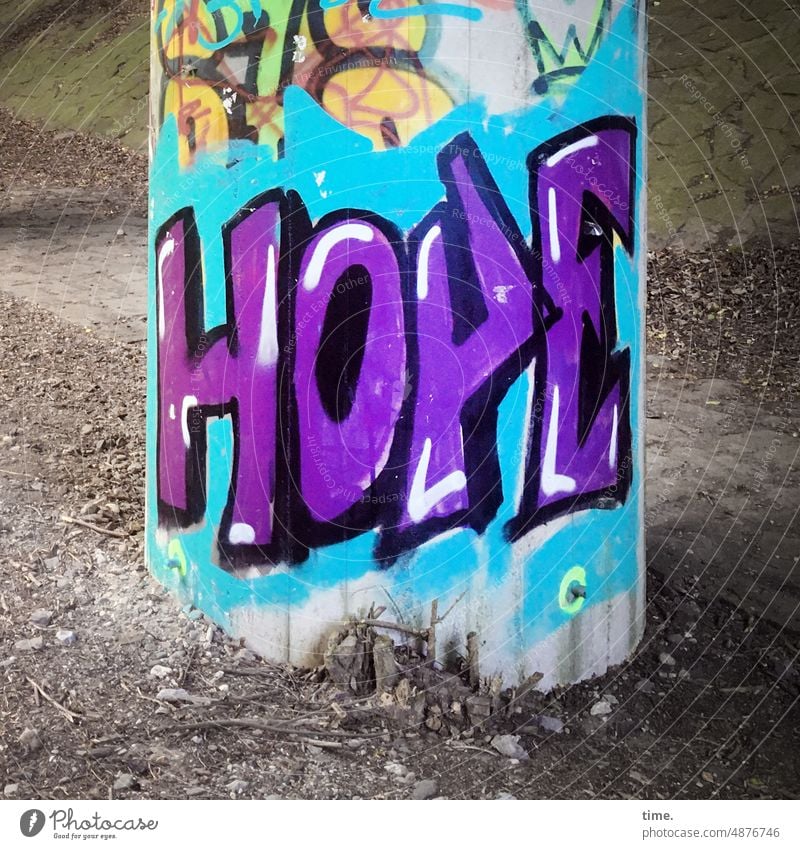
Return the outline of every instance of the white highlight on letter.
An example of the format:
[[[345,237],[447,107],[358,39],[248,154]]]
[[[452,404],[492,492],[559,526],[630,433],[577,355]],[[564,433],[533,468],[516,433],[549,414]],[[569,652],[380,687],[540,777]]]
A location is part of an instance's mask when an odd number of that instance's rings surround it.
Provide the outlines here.
[[[609,467],[611,468],[615,467],[617,456],[618,424],[618,407],[615,403],[613,410],[613,415],[611,439],[609,447],[608,457]]]
[[[548,210],[549,242],[551,255],[554,262],[559,262],[561,255],[558,230],[556,195],[555,188],[551,187],[548,191]]]
[[[556,384],[553,389],[553,396],[550,419],[548,429],[541,484],[544,495],[551,496],[559,492],[572,493],[576,488],[576,482],[572,477],[556,473],[556,458],[558,439],[559,401],[559,388]]]
[[[426,298],[429,290],[428,275],[429,256],[433,241],[441,235],[441,229],[439,225],[434,225],[426,234],[420,247],[418,266],[417,285],[417,295],[418,299],[422,300]]]
[[[196,396],[185,396],[182,401],[181,414],[181,427],[184,444],[188,450],[191,446],[191,439],[188,424],[188,413],[189,409],[198,405],[198,402]]]
[[[166,328],[164,310],[163,279],[163,267],[166,259],[174,253],[175,247],[175,240],[172,238],[167,238],[163,244],[159,252],[158,261],[158,286],[159,308],[158,328],[159,338],[164,338]]]
[[[262,307],[259,343],[257,354],[257,364],[262,365],[271,365],[277,363],[278,353],[277,326],[275,312],[276,290],[276,266],[274,245],[269,245],[265,292]]]
[[[582,149],[597,146],[599,139],[597,136],[588,136],[566,147],[554,154],[546,160],[546,166],[552,167],[564,159]]]
[[[351,223],[343,225],[324,235],[317,245],[310,261],[302,284],[307,291],[313,291],[319,283],[328,254],[339,242],[349,239],[353,239],[364,242],[372,242],[374,235],[373,231],[368,225]]]
[[[432,440],[426,437],[421,457],[414,476],[409,496],[408,511],[410,518],[415,522],[421,522],[438,503],[451,493],[464,489],[467,483],[466,477],[463,471],[454,471],[430,488],[426,490],[427,476],[432,449]]]
[[[228,536],[231,544],[252,544],[255,540],[255,531],[248,523],[232,523]]]

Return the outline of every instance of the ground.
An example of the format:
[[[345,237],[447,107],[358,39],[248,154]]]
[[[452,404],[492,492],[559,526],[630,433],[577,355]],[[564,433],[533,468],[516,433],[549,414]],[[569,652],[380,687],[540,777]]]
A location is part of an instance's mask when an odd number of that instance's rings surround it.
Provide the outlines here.
[[[797,245],[781,248],[764,241],[691,253],[676,245],[649,256],[647,496],[648,596],[646,634],[632,660],[594,680],[549,694],[507,692],[489,722],[463,730],[416,722],[374,696],[355,697],[339,691],[316,670],[297,670],[265,664],[190,608],[181,610],[146,573],[142,559],[145,269],[144,161],[115,143],[64,131],[46,132],[5,115],[0,180],[0,397],[4,414],[0,426],[0,784],[7,798],[440,797],[453,798],[794,798],[800,792],[798,710],[800,504]],[[518,749],[505,750],[506,735],[519,735]]]

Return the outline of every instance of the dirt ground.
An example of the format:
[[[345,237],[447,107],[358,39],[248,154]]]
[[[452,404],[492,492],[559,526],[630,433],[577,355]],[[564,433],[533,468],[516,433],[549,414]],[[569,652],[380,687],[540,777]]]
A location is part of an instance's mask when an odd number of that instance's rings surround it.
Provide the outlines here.
[[[648,605],[645,637],[631,661],[599,678],[551,694],[506,692],[487,722],[463,729],[389,709],[376,697],[341,693],[317,671],[270,666],[222,634],[197,611],[180,607],[146,574],[142,557],[145,380],[143,334],[146,225],[139,160],[126,160],[125,178],[92,166],[112,154],[79,136],[46,137],[44,149],[62,161],[58,175],[23,171],[26,126],[18,126],[0,168],[0,485],[0,788],[7,798],[574,798],[795,798],[800,791],[799,737],[800,557],[800,410],[798,360],[798,250],[753,243],[742,251],[660,252],[650,255],[647,474]],[[497,750],[506,735],[520,735],[512,757]],[[166,701],[164,689],[186,691]]]

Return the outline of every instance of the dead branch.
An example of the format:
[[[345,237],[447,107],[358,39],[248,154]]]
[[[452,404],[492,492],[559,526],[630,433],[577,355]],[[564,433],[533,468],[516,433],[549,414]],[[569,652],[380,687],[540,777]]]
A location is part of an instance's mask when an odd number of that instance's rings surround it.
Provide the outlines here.
[[[369,627],[393,630],[404,634],[422,639],[427,640],[429,632],[429,628],[421,629],[417,629],[394,622],[375,619],[364,619],[360,620],[354,620],[353,624]]]
[[[129,534],[105,528],[84,520],[66,515],[61,515],[59,518],[63,523],[76,525],[93,531],[97,533],[107,535],[119,539],[127,539]]]
[[[74,724],[76,720],[85,718],[81,714],[74,712],[65,707],[54,699],[33,679],[26,675],[26,680],[34,687],[34,692],[38,694],[65,716],[69,722]]]
[[[295,728],[288,724],[280,722],[271,722],[249,718],[225,719],[220,718],[186,723],[177,723],[170,725],[162,726],[163,731],[189,731],[213,728],[250,728],[280,734],[287,734],[295,736],[306,734],[312,729],[314,734],[321,736],[348,739],[364,739],[370,737],[380,737],[382,734],[351,734],[339,730],[322,728],[302,729]]]

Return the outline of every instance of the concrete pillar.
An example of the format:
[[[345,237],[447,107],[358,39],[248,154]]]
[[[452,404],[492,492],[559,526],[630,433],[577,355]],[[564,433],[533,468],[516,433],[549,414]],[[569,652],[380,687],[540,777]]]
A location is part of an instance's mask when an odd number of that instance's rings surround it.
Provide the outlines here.
[[[424,628],[438,609],[436,656],[442,662],[466,653],[467,635],[479,649],[481,675],[502,674],[507,685],[542,672],[542,687],[579,680],[626,658],[643,628],[644,98],[644,14],[636,0],[155,0],[152,36],[152,141],[147,558],[157,578],[269,659],[314,664],[334,623],[385,606],[384,619]]]

